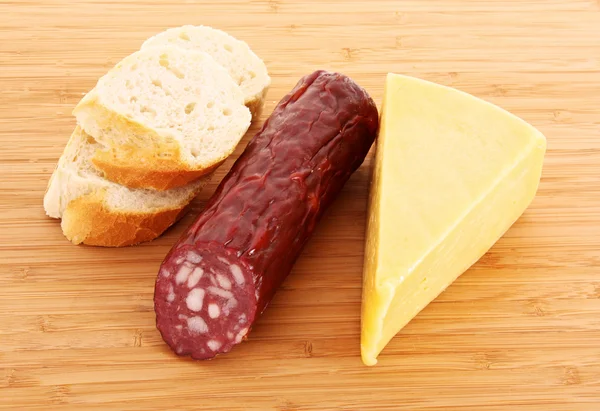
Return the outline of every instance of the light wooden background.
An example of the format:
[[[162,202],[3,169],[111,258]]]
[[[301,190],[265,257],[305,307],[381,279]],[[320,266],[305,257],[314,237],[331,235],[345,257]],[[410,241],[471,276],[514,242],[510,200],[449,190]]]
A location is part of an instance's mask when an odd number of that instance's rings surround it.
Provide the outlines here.
[[[453,410],[462,411],[485,410],[600,410],[600,1],[564,0],[250,1],[14,0],[0,2],[0,303],[0,408],[18,410]],[[273,79],[265,116],[301,76],[321,67],[344,72],[368,89],[380,105],[385,75],[388,71],[411,74],[456,87],[499,104],[532,123],[547,135],[549,147],[538,197],[528,211],[496,246],[402,331],[384,351],[376,368],[362,366],[359,356],[359,312],[365,211],[370,160],[356,173],[306,249],[297,266],[246,343],[212,362],[196,362],[175,358],[154,328],[153,285],[159,262],[192,216],[155,242],[127,249],[76,248],[63,238],[58,222],[45,217],[41,203],[46,183],[75,122],[69,112],[107,69],[139,47],[145,38],[168,27],[189,23],[213,25],[245,40],[265,59]],[[194,215],[215,188],[213,184],[200,196]],[[222,177],[231,164],[229,160],[217,175]]]

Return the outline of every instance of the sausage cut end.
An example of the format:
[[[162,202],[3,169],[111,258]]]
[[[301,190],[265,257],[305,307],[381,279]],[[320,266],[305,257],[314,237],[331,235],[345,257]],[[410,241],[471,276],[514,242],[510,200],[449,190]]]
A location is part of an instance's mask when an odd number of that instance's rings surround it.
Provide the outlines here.
[[[155,291],[155,308],[157,316],[156,324],[164,340],[180,355],[188,355],[196,359],[210,359],[221,353],[228,352],[246,336],[256,312],[256,296],[250,272],[242,266],[232,253],[222,247],[197,244],[192,247],[183,247],[178,250],[178,255],[168,261],[168,270],[176,274],[172,276],[158,276]]]

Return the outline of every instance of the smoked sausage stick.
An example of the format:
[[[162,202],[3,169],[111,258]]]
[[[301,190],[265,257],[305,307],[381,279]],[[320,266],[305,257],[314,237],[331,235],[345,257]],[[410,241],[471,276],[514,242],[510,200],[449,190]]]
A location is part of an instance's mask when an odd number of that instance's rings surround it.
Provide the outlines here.
[[[196,359],[208,359],[229,351],[246,337],[253,324],[269,303],[277,289],[290,272],[303,247],[325,210],[329,207],[353,172],[362,164],[376,136],[378,125],[377,108],[367,92],[345,75],[323,71],[318,71],[302,78],[291,92],[283,98],[228,173],[195,221],[183,234],[163,261],[156,280],[154,301],[157,327],[166,343],[179,355],[188,355]]]

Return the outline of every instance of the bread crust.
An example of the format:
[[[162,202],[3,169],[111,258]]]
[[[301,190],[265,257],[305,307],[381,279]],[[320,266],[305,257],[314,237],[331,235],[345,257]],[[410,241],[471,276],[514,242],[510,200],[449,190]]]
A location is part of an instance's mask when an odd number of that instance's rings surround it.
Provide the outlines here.
[[[133,245],[153,240],[159,236],[185,214],[189,208],[190,203],[196,193],[184,203],[170,208],[165,208],[158,211],[126,211],[111,209],[106,200],[106,191],[102,190],[78,198],[68,203],[62,218],[61,227],[65,236],[74,244],[82,244],[107,247],[121,247]]]
[[[106,179],[131,188],[148,188],[162,191],[180,187],[195,181],[202,177],[209,175],[224,162],[225,158],[205,168],[195,170],[180,161],[175,160],[171,157],[156,158],[152,153],[145,150],[136,149],[130,146],[118,146],[107,150],[97,150],[92,159],[93,165],[102,172]]]
[[[261,116],[269,86],[268,86],[263,89],[261,93],[257,95],[251,100],[245,103],[246,107],[250,110],[252,117],[252,122],[257,121]]]
[[[210,174],[224,162],[234,151],[236,146],[229,147],[229,150],[216,157],[210,162],[206,162],[196,167],[192,167],[182,159],[179,144],[175,140],[159,136],[156,132],[120,114],[113,112],[103,105],[94,89],[83,98],[73,111],[80,125],[86,132],[99,141],[104,142],[100,129],[108,129],[119,130],[133,139],[139,135],[143,135],[155,143],[149,148],[146,143],[141,142],[137,148],[134,144],[123,145],[114,144],[103,150],[97,150],[92,159],[93,165],[102,172],[106,179],[131,188],[142,188],[159,190],[163,191],[183,186]]]

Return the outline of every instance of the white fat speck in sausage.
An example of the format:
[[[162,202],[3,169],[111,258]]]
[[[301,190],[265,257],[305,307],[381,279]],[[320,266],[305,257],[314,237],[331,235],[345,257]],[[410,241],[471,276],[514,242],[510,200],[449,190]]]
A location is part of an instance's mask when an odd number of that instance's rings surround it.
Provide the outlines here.
[[[180,268],[176,275],[175,280],[176,284],[183,284],[188,278],[193,269],[189,264],[183,264]]]
[[[186,305],[189,310],[197,312],[202,309],[205,292],[202,288],[196,288],[191,290],[186,298]]]
[[[232,286],[231,281],[223,275],[219,274],[217,274],[216,277],[218,283],[220,287],[224,288],[222,289],[230,290]]]
[[[187,319],[187,325],[189,330],[194,333],[201,334],[208,332],[208,327],[206,323],[202,318],[198,316],[194,316]]]
[[[212,287],[208,287],[208,292],[226,299],[231,299],[233,298],[233,294],[231,292],[217,287],[211,286]]]
[[[198,264],[202,261],[202,257],[200,255],[193,251],[189,251],[187,255],[187,261],[188,261],[193,264]]]
[[[172,284],[169,284],[169,290],[167,296],[167,301],[170,303],[172,303],[175,299],[176,296],[174,292],[174,288]]]
[[[218,305],[213,303],[210,303],[208,307],[208,313],[211,319],[214,319],[219,317],[220,315],[220,309]]]
[[[244,285],[245,281],[243,274],[240,267],[235,264],[230,265],[230,270],[234,278],[235,282],[239,285]]]
[[[188,279],[188,288],[192,288],[196,286],[202,277],[204,273],[203,269],[201,267],[198,267],[194,268]]]
[[[237,335],[235,339],[236,342],[238,343],[242,341],[243,337],[247,334],[248,330],[248,328],[243,328]]]
[[[229,316],[231,310],[237,306],[238,304],[237,300],[233,297],[229,299],[228,300],[224,307],[223,306],[223,311],[226,316]]]

